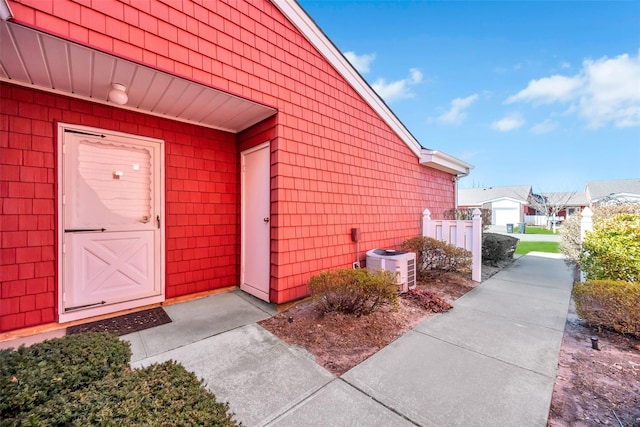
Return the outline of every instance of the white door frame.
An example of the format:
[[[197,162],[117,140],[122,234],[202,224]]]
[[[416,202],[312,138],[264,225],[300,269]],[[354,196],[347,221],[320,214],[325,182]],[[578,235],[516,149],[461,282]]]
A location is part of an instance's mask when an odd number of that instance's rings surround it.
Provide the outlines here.
[[[267,249],[263,261],[266,261],[267,265],[263,266],[266,270],[266,279],[266,289],[259,289],[245,284],[247,261],[247,245],[251,243],[251,238],[247,234],[247,187],[246,176],[245,157],[250,154],[265,149],[267,150],[269,161],[268,167],[270,172],[270,142],[268,141],[259,145],[241,152],[241,214],[241,235],[240,288],[245,291],[255,296],[268,302],[270,301],[270,232],[271,228],[270,217],[270,179],[265,183],[267,191],[267,196],[269,200],[269,212],[266,213],[267,217],[264,218],[268,232],[267,241]]]
[[[62,323],[125,310],[165,301],[165,215],[164,144],[163,140],[85,126],[63,123],[58,123],[57,160],[57,218],[58,235],[57,252],[58,278],[57,282],[58,300],[58,322]],[[65,271],[63,254],[64,250],[64,189],[63,181],[64,177],[64,141],[65,131],[72,131],[78,133],[87,133],[87,135],[107,135],[125,141],[157,144],[159,151],[157,162],[159,193],[156,203],[160,221],[158,241],[155,250],[155,271],[160,293],[161,294],[141,299],[122,302],[75,311],[65,312],[64,307],[64,286]]]

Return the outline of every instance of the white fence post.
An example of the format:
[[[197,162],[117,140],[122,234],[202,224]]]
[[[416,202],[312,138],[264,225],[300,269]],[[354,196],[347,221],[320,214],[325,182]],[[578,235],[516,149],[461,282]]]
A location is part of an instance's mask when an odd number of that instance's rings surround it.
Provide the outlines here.
[[[429,209],[428,208],[423,211],[422,230],[422,235],[425,236],[430,236],[431,234],[431,230],[430,228],[432,224],[431,223],[431,213]]]
[[[452,245],[466,249],[472,253],[472,280],[479,282],[481,281],[481,257],[482,235],[482,224],[481,211],[476,208],[473,212],[473,220],[432,220],[430,210],[426,208],[423,212],[422,225],[422,236],[444,241]]]
[[[481,281],[482,252],[482,220],[481,211],[477,208],[473,210],[472,229],[472,246],[471,250],[472,254],[472,280],[479,282]]]
[[[593,211],[587,206],[582,212],[582,217],[580,223],[580,237],[581,246],[587,233],[593,230]],[[581,269],[580,274],[580,280],[585,282],[586,276],[585,274]]]

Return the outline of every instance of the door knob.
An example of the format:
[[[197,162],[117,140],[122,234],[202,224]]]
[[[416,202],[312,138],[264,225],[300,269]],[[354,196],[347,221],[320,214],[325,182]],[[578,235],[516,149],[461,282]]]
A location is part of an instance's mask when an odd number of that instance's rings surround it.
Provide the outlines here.
[[[262,220],[266,223],[268,223],[270,219],[269,217],[266,217]]]

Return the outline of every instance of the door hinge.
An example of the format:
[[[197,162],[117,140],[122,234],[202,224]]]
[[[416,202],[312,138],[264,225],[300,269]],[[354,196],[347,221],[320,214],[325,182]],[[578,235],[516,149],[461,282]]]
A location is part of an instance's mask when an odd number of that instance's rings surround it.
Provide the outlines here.
[[[66,129],[63,131],[70,133],[78,134],[83,135],[92,136],[102,138],[106,138],[106,136],[102,134],[98,134],[89,132],[76,130],[72,129]]]
[[[65,308],[65,312],[77,310],[81,309],[95,306],[102,305],[106,304],[106,301],[101,301],[95,303],[87,304],[71,307]]]

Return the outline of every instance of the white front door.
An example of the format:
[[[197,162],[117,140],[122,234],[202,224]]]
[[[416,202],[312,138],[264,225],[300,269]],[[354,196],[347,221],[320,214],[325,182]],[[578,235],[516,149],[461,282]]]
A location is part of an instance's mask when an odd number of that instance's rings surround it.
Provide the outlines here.
[[[162,175],[162,142],[94,129],[60,125],[60,135],[62,159],[61,176],[61,205],[60,226],[61,232],[60,321],[68,321],[145,305],[164,300],[163,272]]]
[[[242,181],[242,208],[241,289],[265,301],[269,301],[270,263],[270,146],[268,142],[259,146],[241,153]]]

